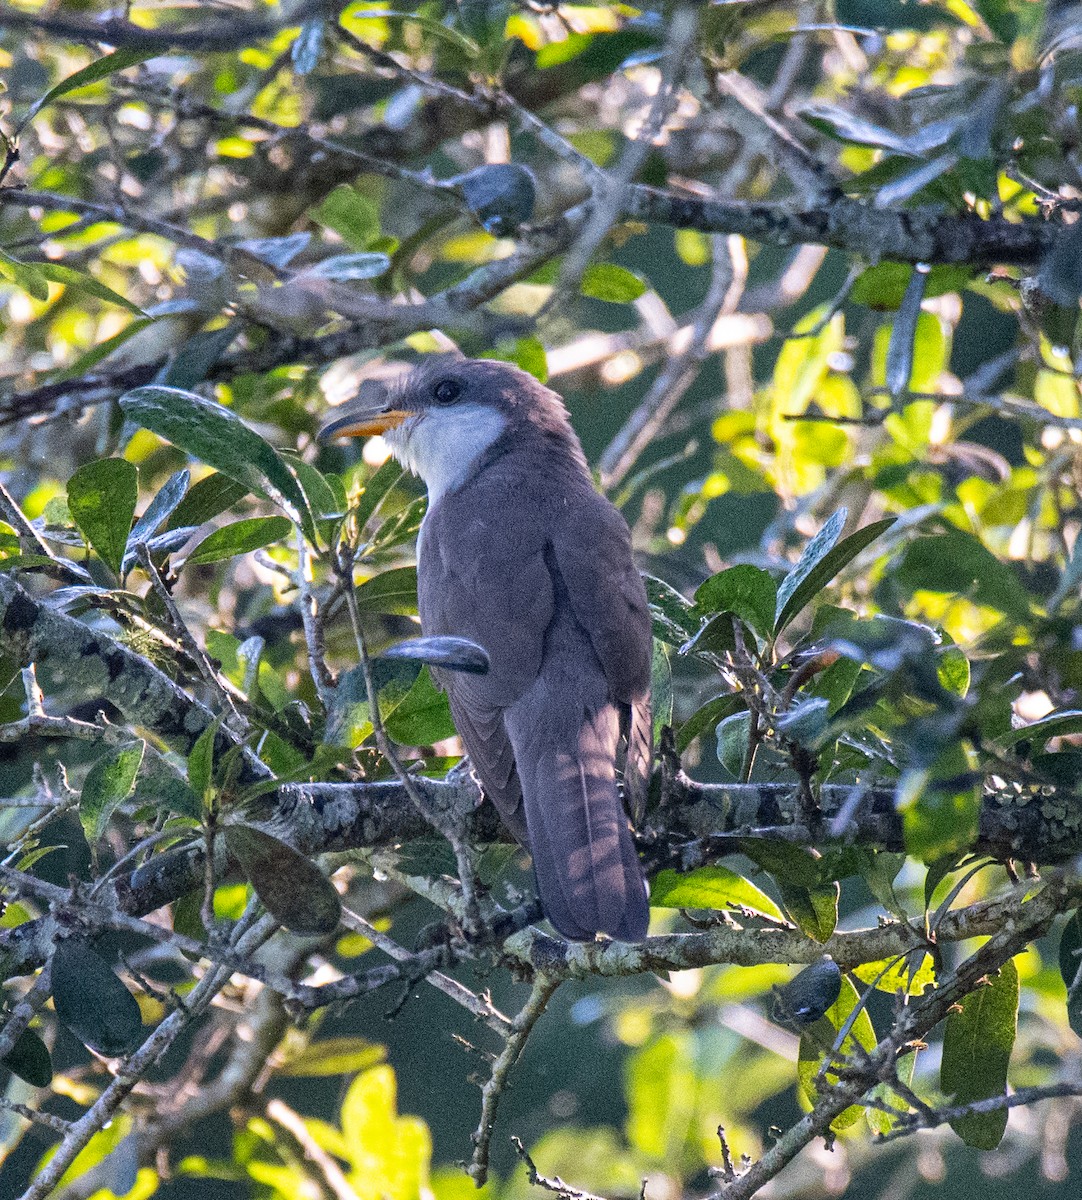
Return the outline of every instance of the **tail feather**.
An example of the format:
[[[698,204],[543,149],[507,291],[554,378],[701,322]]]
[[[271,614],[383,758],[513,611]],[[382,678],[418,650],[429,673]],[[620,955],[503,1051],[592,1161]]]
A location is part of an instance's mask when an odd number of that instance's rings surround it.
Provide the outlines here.
[[[645,883],[617,786],[614,766],[618,727],[617,708],[609,703],[596,713],[584,713],[577,734],[560,739],[550,724],[535,725],[528,745],[516,746],[516,758],[523,789],[524,808],[538,888],[546,915],[561,934],[574,940],[591,940],[599,931],[619,940],[638,941],[645,937],[649,913]]]

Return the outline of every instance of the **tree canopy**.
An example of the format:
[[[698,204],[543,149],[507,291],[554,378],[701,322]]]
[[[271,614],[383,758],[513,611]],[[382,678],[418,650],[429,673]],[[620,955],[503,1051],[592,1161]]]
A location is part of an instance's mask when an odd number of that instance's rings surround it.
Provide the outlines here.
[[[394,1200],[514,1200],[544,1189],[570,1199],[837,1195],[916,1195],[949,1185],[1051,1189],[1077,1167],[1082,1025],[1082,502],[1081,16],[1077,5],[1049,0],[682,0],[646,5],[450,0],[414,4],[60,4],[0,2],[0,472],[0,1065],[0,1191],[13,1197]],[[426,499],[378,441],[322,446],[315,436],[329,408],[399,364],[450,348],[514,362],[564,395],[602,489],[628,517],[654,615],[655,774],[636,840],[651,882],[651,934],[642,944],[564,942],[542,923],[526,861],[478,790],[429,667],[481,670],[474,646],[418,639],[415,542]]]

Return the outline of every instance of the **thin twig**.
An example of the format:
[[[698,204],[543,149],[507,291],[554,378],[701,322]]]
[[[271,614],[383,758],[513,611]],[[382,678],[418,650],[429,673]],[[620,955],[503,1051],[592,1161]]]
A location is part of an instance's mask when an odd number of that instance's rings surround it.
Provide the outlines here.
[[[500,1099],[508,1084],[509,1073],[518,1060],[533,1029],[560,983],[560,979],[539,975],[535,980],[529,998],[512,1022],[512,1029],[501,1052],[493,1064],[490,1076],[482,1088],[482,1107],[478,1126],[472,1137],[475,1149],[467,1171],[477,1187],[483,1186],[488,1177],[490,1147]]]
[[[513,1027],[513,1022],[489,1002],[449,976],[433,969],[424,974],[425,981],[465,1008],[500,1036],[506,1036]],[[415,960],[416,956],[379,930],[363,917],[343,907],[341,920],[345,926],[360,933],[371,941],[379,949],[397,962],[407,964]]]
[[[742,273],[735,269],[742,257],[742,250],[733,251],[729,238],[713,237],[713,270],[709,291],[701,306],[684,353],[670,359],[659,373],[647,394],[603,453],[599,463],[602,487],[607,491],[618,485],[632,468],[642,450],[655,439],[667,419],[697,377],[699,368],[709,352],[710,333],[719,320],[731,313],[737,303],[742,285]]]

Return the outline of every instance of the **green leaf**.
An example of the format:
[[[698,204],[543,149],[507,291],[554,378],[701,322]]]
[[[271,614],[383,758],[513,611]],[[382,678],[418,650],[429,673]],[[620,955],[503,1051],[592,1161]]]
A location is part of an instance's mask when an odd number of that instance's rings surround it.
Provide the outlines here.
[[[331,518],[338,519],[345,515],[347,504],[344,488],[338,476],[325,474],[313,465],[291,455],[289,459],[289,465],[297,477],[310,509],[314,515],[322,520]]]
[[[738,779],[742,778],[748,753],[752,716],[749,711],[741,711],[725,718],[718,724],[716,730],[718,759],[730,774]]]
[[[786,913],[807,934],[820,943],[825,942],[833,932],[837,921],[840,890],[837,883],[823,874],[828,864],[803,847],[788,843],[745,838],[741,843],[741,849],[751,860],[770,873],[777,887]]]
[[[1008,1066],[1016,1034],[1019,991],[1017,970],[1012,959],[982,985],[961,1000],[960,1010],[952,1010],[946,1021],[940,1077],[941,1090],[958,1106],[1004,1094],[1006,1087]],[[952,1122],[952,1128],[968,1146],[985,1150],[996,1149],[1007,1126],[1008,1111],[1005,1107],[988,1113],[971,1114]]]
[[[226,474],[214,472],[195,483],[173,513],[167,528],[198,527],[235,505],[249,493],[249,489]]]
[[[678,752],[683,753],[695,738],[710,730],[714,730],[719,723],[743,705],[743,701],[736,694],[715,697],[704,704],[681,725],[677,733],[676,743]]]
[[[868,1102],[865,1108],[865,1117],[872,1132],[881,1136],[891,1132],[910,1111],[909,1102],[899,1096],[898,1092],[887,1083],[880,1083],[869,1093],[868,1100],[876,1100],[886,1106],[889,1112]],[[894,1068],[898,1079],[904,1086],[912,1088],[917,1052],[913,1051],[904,1054],[895,1060]]]
[[[808,545],[795,566],[782,582],[778,590],[775,634],[780,633],[797,614],[868,545],[894,524],[894,517],[880,520],[858,530],[854,534],[835,545],[845,521],[846,511],[840,508],[830,519]]]
[[[79,807],[79,815],[88,843],[97,843],[103,837],[113,812],[132,793],[145,750],[145,742],[139,742],[104,756],[91,767],[83,786]]]
[[[872,985],[878,990],[892,994],[900,992],[918,996],[935,985],[935,970],[931,954],[918,950],[913,953],[920,955],[920,963],[911,971],[909,957],[896,961],[888,970],[887,965],[889,960],[859,964],[853,967],[853,974],[862,982]]]
[[[651,699],[653,734],[655,742],[659,742],[664,728],[672,723],[674,697],[672,672],[668,653],[663,642],[654,638],[652,646],[651,681]]]
[[[87,541],[115,574],[119,575],[138,497],[138,472],[133,464],[124,459],[110,458],[90,462],[79,468],[68,482],[67,497],[72,518]]]
[[[14,1074],[34,1087],[46,1087],[51,1083],[53,1075],[52,1064],[49,1049],[38,1035],[30,1029],[25,1029],[10,1051],[0,1062]]]
[[[252,430],[231,410],[185,390],[156,386],[147,386],[128,392],[120,398],[120,404],[130,419],[278,505],[290,519],[299,524],[310,541],[316,542],[312,517],[299,484],[287,465],[270,444]]]
[[[388,1064],[379,1064],[359,1074],[349,1087],[342,1102],[340,1113],[344,1149],[353,1162],[352,1180],[381,1180],[378,1193],[361,1186],[361,1195],[386,1196],[391,1200],[411,1200],[426,1194],[431,1153],[431,1138],[426,1124],[417,1117],[397,1115],[395,1073]]]
[[[659,580],[644,575],[652,621],[653,637],[681,649],[698,631],[699,623],[694,606],[675,590]]]
[[[802,931],[819,943],[825,943],[833,933],[837,923],[840,889],[837,883],[827,884],[809,888],[796,885],[775,877],[785,910]]]
[[[518,340],[509,346],[503,342],[497,350],[481,354],[482,358],[511,362],[535,377],[540,383],[547,383],[548,377],[547,356],[543,345],[538,338],[526,337]]]
[[[633,302],[646,292],[647,286],[643,280],[629,270],[611,263],[589,265],[583,274],[580,292],[585,296],[607,302],[624,304]]]
[[[107,1057],[119,1056],[133,1049],[141,1040],[143,1033],[142,1020],[138,1003],[102,958],[81,940],[68,938],[59,942],[52,957],[51,986],[57,1018],[87,1047]]]
[[[896,786],[896,806],[902,817],[906,848],[910,854],[927,862],[955,856],[972,846],[977,836],[982,786],[982,778],[977,757],[969,743],[951,740],[930,767],[916,766],[905,769]]]
[[[913,367],[916,332],[928,276],[928,267],[920,263],[912,272],[901,303],[892,324],[886,356],[885,381],[888,393],[895,400],[908,390]]]
[[[365,481],[360,495],[351,513],[359,528],[363,529],[389,495],[404,477],[405,472],[395,459],[389,458]]]
[[[830,1053],[838,1034],[849,1019],[860,998],[854,986],[847,978],[843,977],[839,996],[826,1015],[805,1029],[800,1038],[797,1070],[800,1087],[805,1098],[812,1106],[816,1103],[819,1093],[815,1082],[824,1057]],[[876,1036],[866,1009],[862,1009],[853,1022],[833,1061],[851,1056],[858,1045],[869,1053],[876,1048]],[[842,1112],[831,1124],[831,1130],[839,1131],[849,1127],[862,1116],[863,1108],[854,1104]],[[828,1069],[823,1080],[825,1086],[830,1087],[838,1082],[836,1074]]]
[[[123,308],[139,317],[147,316],[142,309],[93,277],[60,263],[45,262],[34,265],[46,280],[86,293],[106,302]]]
[[[356,590],[356,599],[359,611],[369,613],[385,613],[399,615],[417,615],[417,570],[413,566],[388,569],[362,583]]]
[[[347,183],[335,188],[311,214],[314,220],[335,232],[354,250],[364,251],[380,234],[379,209],[372,201]]]
[[[769,639],[772,633],[777,603],[777,588],[773,579],[767,572],[748,564],[739,564],[711,576],[695,592],[696,605],[703,611],[713,613],[732,612],[764,639]]]
[[[24,263],[0,249],[0,273],[40,303],[46,301],[49,295],[48,283],[37,264]]]
[[[790,741],[811,750],[821,749],[827,729],[830,705],[828,699],[821,697],[807,697],[776,718],[776,726],[778,733]]]
[[[1013,617],[1027,618],[1031,609],[1027,592],[1012,568],[986,549],[976,537],[961,530],[952,530],[940,535],[918,538],[909,545],[892,574],[895,582],[910,591],[925,590],[942,594],[955,594]]]
[[[337,892],[327,878],[312,861],[282,841],[251,826],[231,825],[224,830],[227,845],[269,913],[285,927],[296,933],[317,935],[333,933],[340,921],[341,907]]]
[[[384,1061],[387,1055],[386,1047],[372,1043],[361,1037],[332,1037],[309,1043],[300,1054],[286,1062],[277,1073],[291,1077],[319,1077],[352,1074],[366,1070]]]
[[[217,529],[200,542],[185,559],[185,564],[189,566],[203,565],[244,554],[285,539],[289,537],[293,529],[292,523],[284,517],[271,516],[245,519]]]
[[[92,373],[92,368],[136,334],[147,328],[154,323],[154,318],[146,317],[131,321],[121,331],[93,347],[78,358],[69,366],[58,372],[53,378],[58,381],[76,378]]]
[[[1006,748],[1024,741],[1040,746],[1053,737],[1074,735],[1082,732],[1082,710],[1069,709],[1052,713],[1029,724],[1011,730],[997,739],[997,745]]]
[[[385,728],[390,737],[399,744],[413,746],[427,746],[456,735],[447,695],[436,688],[427,667],[419,673],[413,685],[400,702],[384,715]]]
[[[696,1058],[690,1030],[678,1029],[657,1035],[630,1057],[625,1067],[625,1090],[628,1108],[626,1127],[627,1137],[634,1149],[658,1164],[680,1162],[684,1151],[686,1139],[694,1121],[699,1082],[696,1070]]]
[[[33,104],[17,127],[17,132],[22,130],[34,116],[55,99],[106,78],[116,72],[146,61],[156,56],[160,51],[149,49],[120,49],[90,64],[57,83]]]
[[[189,784],[193,792],[201,801],[205,799],[214,777],[215,744],[222,724],[221,719],[217,718],[200,733],[189,753],[187,761],[187,774]]]
[[[710,617],[694,636],[679,647],[680,656],[695,655],[716,655],[736,649],[736,637],[733,614],[725,612]]]
[[[723,866],[716,865],[699,868],[683,875],[669,869],[659,872],[651,884],[650,903],[652,907],[704,909],[716,909],[743,908],[780,921],[784,919],[782,912],[770,897],[748,880]]]
[[[857,280],[850,294],[851,301],[882,311],[894,310],[900,307],[914,268],[908,264],[888,261],[877,264],[864,270]],[[973,270],[963,266],[936,266],[928,273],[924,296],[930,298],[962,290],[973,276]]]

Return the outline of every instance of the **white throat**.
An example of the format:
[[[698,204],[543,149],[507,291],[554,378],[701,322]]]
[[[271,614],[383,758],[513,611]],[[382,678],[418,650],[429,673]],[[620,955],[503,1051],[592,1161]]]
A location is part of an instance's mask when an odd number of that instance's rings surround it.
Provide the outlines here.
[[[383,435],[396,459],[425,482],[431,504],[462,485],[467,479],[480,456],[502,433],[506,424],[506,418],[489,404],[463,403],[443,408],[429,408]]]

